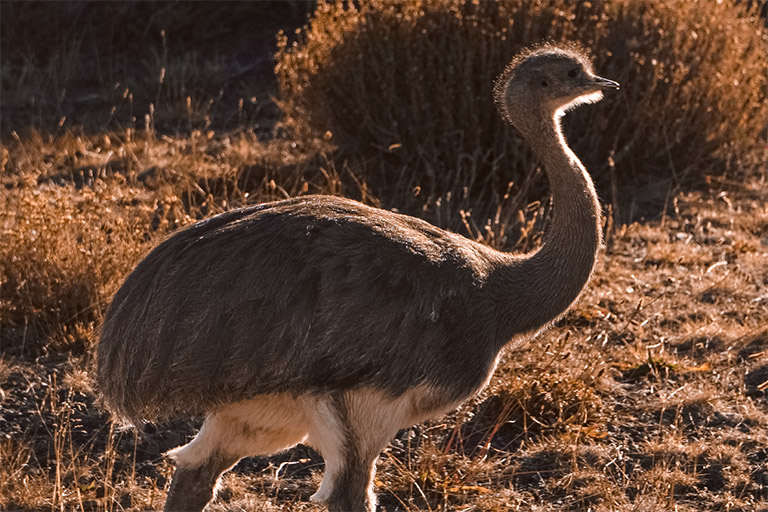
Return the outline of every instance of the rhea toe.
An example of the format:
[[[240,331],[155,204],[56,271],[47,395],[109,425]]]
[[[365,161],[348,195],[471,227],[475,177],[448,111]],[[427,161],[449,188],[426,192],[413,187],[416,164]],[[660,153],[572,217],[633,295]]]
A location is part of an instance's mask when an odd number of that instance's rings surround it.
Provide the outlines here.
[[[595,75],[588,59],[576,49],[544,46],[517,55],[497,81],[494,92],[500,114],[523,134],[546,169],[554,203],[553,219],[539,250],[528,254],[502,253],[420,220],[338,197],[308,196],[233,210],[195,224],[162,242],[133,270],[115,296],[108,311],[98,347],[98,381],[108,408],[119,418],[133,423],[204,414],[205,422],[192,442],[170,452],[177,466],[165,504],[165,511],[202,511],[212,499],[219,476],[243,457],[276,453],[303,442],[315,448],[326,461],[323,481],[311,500],[325,504],[330,511],[374,511],[373,478],[377,456],[399,430],[447,412],[478,391],[489,381],[504,346],[525,342],[565,312],[589,281],[601,243],[600,210],[591,178],[563,138],[558,120],[567,109],[600,99],[603,90],[619,84]]]

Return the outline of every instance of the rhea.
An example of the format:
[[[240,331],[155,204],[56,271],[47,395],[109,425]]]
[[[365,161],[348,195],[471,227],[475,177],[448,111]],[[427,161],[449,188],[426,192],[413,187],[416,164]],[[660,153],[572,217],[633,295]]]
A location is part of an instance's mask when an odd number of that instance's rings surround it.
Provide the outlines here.
[[[541,249],[529,254],[503,253],[416,219],[335,196],[306,196],[233,210],[195,224],[163,241],[139,263],[116,294],[106,316],[98,349],[98,381],[106,404],[116,416],[134,424],[172,417],[204,415],[203,427],[190,443],[169,452],[177,466],[165,504],[165,511],[202,511],[213,498],[218,477],[243,457],[280,452],[302,442],[314,447],[325,460],[324,477],[312,500],[326,505],[330,511],[373,511],[377,505],[372,485],[377,457],[397,431],[449,411],[481,389],[491,377],[502,348],[527,340],[563,314],[580,294],[591,275],[601,243],[600,210],[592,180],[563,138],[558,120],[568,108],[600,99],[604,88],[616,88],[619,84],[595,75],[589,59],[576,49],[544,46],[518,54],[496,82],[494,93],[501,115],[522,133],[544,165],[554,204],[553,216]]]

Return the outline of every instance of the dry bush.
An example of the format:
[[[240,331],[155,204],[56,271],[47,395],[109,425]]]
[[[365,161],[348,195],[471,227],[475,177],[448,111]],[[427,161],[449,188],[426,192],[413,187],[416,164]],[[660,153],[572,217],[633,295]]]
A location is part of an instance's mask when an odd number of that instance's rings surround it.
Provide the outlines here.
[[[621,82],[623,88],[595,107],[582,108],[566,117],[567,137],[604,189],[614,177],[617,185],[647,176],[684,182],[701,180],[704,175],[735,169],[726,165],[758,146],[768,113],[765,97],[767,68],[766,35],[753,11],[725,1],[703,7],[695,2],[640,2],[625,0],[588,2],[544,1],[458,2],[438,0],[413,0],[406,2],[376,1],[352,7],[345,3],[321,4],[295,44],[282,37],[276,70],[286,124],[298,133],[326,133],[343,151],[341,158],[369,159],[368,166],[384,196],[399,194],[397,202],[408,202],[401,192],[419,186],[423,192],[419,205],[431,196],[473,207],[486,217],[502,195],[508,182],[523,183],[539,165],[515,132],[499,119],[491,99],[492,82],[510,58],[524,46],[544,41],[577,42],[593,52],[599,74]],[[473,199],[468,203],[456,199],[468,195]]]
[[[93,326],[100,322],[101,310],[123,277],[146,248],[144,237],[151,211],[135,211],[130,215],[121,215],[121,209],[132,201],[134,191],[116,186],[108,187],[102,183],[102,190],[50,186],[9,190],[0,196],[0,230],[4,242],[0,246],[0,350],[7,354],[36,354],[45,347],[53,348],[57,345],[69,345],[82,351],[91,340]]]

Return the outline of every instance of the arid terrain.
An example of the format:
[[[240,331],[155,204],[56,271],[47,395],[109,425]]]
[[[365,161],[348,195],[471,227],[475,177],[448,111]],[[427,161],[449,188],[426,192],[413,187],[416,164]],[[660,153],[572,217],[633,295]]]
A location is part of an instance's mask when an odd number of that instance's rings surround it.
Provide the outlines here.
[[[295,117],[315,99],[300,103],[287,78],[305,76],[274,67],[296,65],[285,53],[294,40],[311,48],[295,31],[315,9],[314,3],[2,2],[0,123],[0,511],[134,511],[162,509],[173,466],[162,454],[194,436],[200,418],[142,426],[140,432],[114,423],[101,405],[93,377],[99,328],[112,294],[143,255],[172,232],[195,221],[243,205],[311,193],[344,195],[384,208],[408,212],[500,249],[526,251],[538,247],[550,209],[543,177],[533,161],[530,178],[522,181],[494,174],[485,181],[457,173],[440,189],[434,159],[404,159],[408,143],[393,142],[386,129],[380,154],[344,145],[342,121],[330,132],[302,132]],[[603,203],[605,246],[590,284],[567,315],[520,350],[506,352],[488,388],[451,414],[400,432],[380,457],[376,483],[381,510],[394,511],[768,511],[768,188],[766,127],[757,134],[712,129],[700,139],[675,138],[677,125],[657,126],[675,149],[725,138],[719,147],[739,148],[683,171],[672,155],[647,168],[615,151],[604,168],[592,165]],[[276,456],[245,459],[223,477],[212,511],[319,509],[308,501],[322,477],[323,458],[302,446]],[[765,65],[744,60],[741,85],[757,88],[748,99],[765,102]],[[596,113],[632,108],[625,96],[607,94]],[[767,109],[727,97],[721,108],[744,108],[743,120]],[[765,56],[766,31],[753,10],[745,25],[760,36]],[[688,122],[710,119],[689,104],[684,107]],[[285,31],[282,57],[275,57],[278,30]],[[320,18],[313,30],[328,30],[333,17]],[[593,123],[586,129],[601,134],[612,130]],[[574,124],[568,136],[581,140]],[[611,58],[595,47],[602,63]],[[623,179],[622,166],[634,169]],[[493,108],[489,97],[480,108]]]

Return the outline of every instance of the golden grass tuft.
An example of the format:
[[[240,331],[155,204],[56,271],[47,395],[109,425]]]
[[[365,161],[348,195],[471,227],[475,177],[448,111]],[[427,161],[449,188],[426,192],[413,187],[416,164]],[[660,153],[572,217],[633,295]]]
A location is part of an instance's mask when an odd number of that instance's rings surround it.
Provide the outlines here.
[[[87,332],[100,322],[101,310],[127,271],[145,249],[141,212],[146,216],[149,212],[133,211],[131,215],[124,214],[133,194],[130,188],[103,185],[99,188],[78,190],[67,187],[45,186],[7,190],[0,197],[0,221],[4,242],[0,250],[0,323],[3,352],[7,354],[26,355],[39,353],[44,347],[59,349],[69,346],[79,346],[80,352],[90,345]]]

